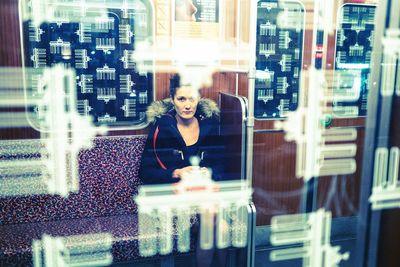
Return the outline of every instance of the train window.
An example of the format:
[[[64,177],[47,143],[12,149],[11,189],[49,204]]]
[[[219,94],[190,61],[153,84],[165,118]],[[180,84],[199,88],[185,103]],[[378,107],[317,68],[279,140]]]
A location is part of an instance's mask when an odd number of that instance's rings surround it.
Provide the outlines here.
[[[256,56],[256,66],[257,72],[256,77],[255,100],[255,106],[254,111],[256,119],[273,119],[284,117],[287,112],[296,110],[298,105],[300,84],[300,74],[302,67],[303,50],[305,19],[305,10],[302,4],[297,1],[267,1],[263,0],[258,2],[257,9],[257,33]]]
[[[152,42],[153,28],[152,8],[148,1],[135,1],[129,2],[113,1],[106,3],[87,2],[86,6],[82,6],[80,1],[63,2],[59,1],[50,2],[49,7],[38,1],[21,1],[22,46],[24,67],[37,69],[60,64],[67,68],[74,68],[76,77],[76,107],[81,115],[92,115],[95,124],[113,127],[138,128],[146,126],[145,111],[148,105],[154,98],[153,72],[143,71],[138,69],[132,57],[137,42],[142,41]],[[37,97],[40,93],[40,75],[31,75],[27,72],[26,78],[32,86],[28,88],[28,97]],[[39,107],[28,110],[34,113]],[[36,120],[40,120],[40,114],[36,114]]]
[[[336,36],[335,63],[335,89],[334,94],[339,95],[347,94],[347,96],[354,98],[344,102],[340,101],[334,102],[333,113],[336,117],[349,117],[366,116],[367,110],[368,82],[370,74],[370,65],[373,40],[375,9],[375,5],[357,4],[345,4],[338,9],[338,18]]]

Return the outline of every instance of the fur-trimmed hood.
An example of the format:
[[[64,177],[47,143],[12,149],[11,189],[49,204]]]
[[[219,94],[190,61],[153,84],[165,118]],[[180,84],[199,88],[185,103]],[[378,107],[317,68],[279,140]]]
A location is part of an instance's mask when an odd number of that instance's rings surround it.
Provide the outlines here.
[[[149,106],[146,112],[148,122],[153,123],[159,118],[173,109],[173,104],[171,98],[166,98],[166,99],[155,101]],[[219,109],[217,105],[213,100],[205,98],[201,98],[199,101],[196,113],[196,116],[199,116],[201,118],[210,118],[219,116]]]

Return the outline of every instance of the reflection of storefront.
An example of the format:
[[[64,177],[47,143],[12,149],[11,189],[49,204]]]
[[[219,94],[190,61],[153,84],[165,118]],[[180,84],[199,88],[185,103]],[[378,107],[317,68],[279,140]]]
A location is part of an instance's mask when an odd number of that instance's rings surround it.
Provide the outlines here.
[[[195,15],[196,17],[196,21],[207,22],[217,22],[219,21],[218,10],[219,9],[218,2],[215,0],[194,0],[193,3],[197,8],[197,11]]]
[[[175,8],[174,31],[176,37],[217,38],[220,32],[219,29],[219,2],[215,0],[175,0]]]
[[[215,0],[175,0],[175,21],[186,21],[209,22],[219,22],[219,16],[218,12],[219,8],[219,3]]]

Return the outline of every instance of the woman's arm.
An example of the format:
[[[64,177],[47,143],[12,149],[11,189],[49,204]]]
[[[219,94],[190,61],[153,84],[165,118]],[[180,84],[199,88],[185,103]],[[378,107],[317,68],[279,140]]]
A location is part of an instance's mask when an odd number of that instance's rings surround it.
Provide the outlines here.
[[[154,126],[149,132],[146,142],[144,150],[142,154],[140,167],[139,172],[139,176],[141,180],[142,184],[156,184],[175,183],[179,181],[179,178],[174,178],[173,175],[174,169],[165,168],[165,166],[161,166],[157,160],[153,145],[155,130]]]

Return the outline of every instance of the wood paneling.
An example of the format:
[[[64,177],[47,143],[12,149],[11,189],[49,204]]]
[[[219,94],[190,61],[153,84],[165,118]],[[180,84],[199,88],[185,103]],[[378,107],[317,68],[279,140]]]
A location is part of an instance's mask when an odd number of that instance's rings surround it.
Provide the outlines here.
[[[355,173],[347,175],[327,176],[318,178],[317,204],[317,208],[323,208],[332,211],[332,215],[336,217],[343,216],[357,215],[359,206],[360,188],[362,165],[363,150],[365,133],[365,128],[357,128],[357,138],[356,142],[357,146],[357,151],[356,156],[357,168]]]
[[[0,2],[0,38],[1,42],[0,49],[0,68],[11,67],[21,67],[22,65],[21,51],[20,32],[18,10],[18,0],[4,0]],[[0,128],[0,139],[25,139],[38,138],[39,134],[38,132],[29,127],[23,128]],[[20,113],[23,112],[24,108],[8,106],[2,106],[0,112],[16,112]],[[22,80],[22,73],[20,72],[14,75],[21,75],[20,79]],[[19,77],[12,77],[17,79]]]
[[[294,143],[285,141],[283,132],[256,133],[254,135],[253,177],[253,185],[254,191],[253,198],[257,211],[257,225],[262,225],[269,224],[272,216],[280,214],[289,214],[299,212],[300,201],[302,193],[303,181],[295,177],[296,147]]]
[[[0,66],[22,66],[21,56],[21,52],[20,47],[21,47],[20,38],[19,23],[18,8],[18,0],[2,0],[0,3],[0,38],[1,42],[0,49]]]

